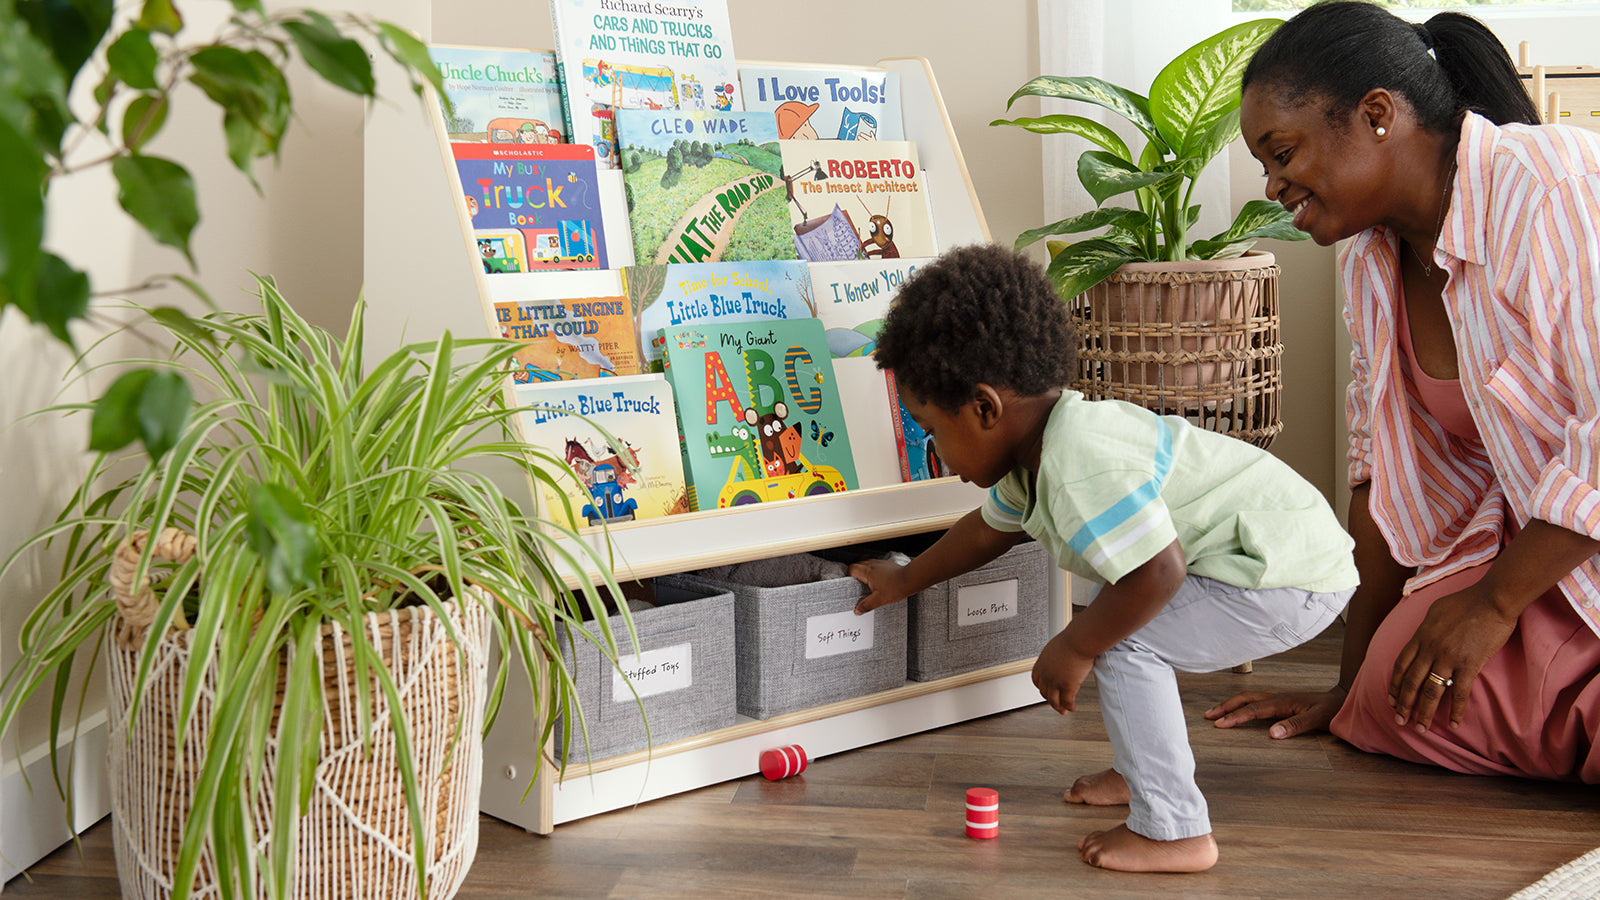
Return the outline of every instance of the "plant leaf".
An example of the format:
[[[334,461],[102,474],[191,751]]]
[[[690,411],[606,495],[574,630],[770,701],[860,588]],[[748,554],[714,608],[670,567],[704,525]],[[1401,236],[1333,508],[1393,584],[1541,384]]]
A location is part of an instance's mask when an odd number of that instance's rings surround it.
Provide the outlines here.
[[[283,23],[283,28],[292,38],[306,63],[330,84],[361,96],[370,97],[375,94],[375,83],[371,68],[371,61],[359,43],[340,34],[338,30],[326,17],[313,14],[305,21],[290,20]]]
[[[74,345],[67,327],[69,322],[86,316],[89,304],[90,284],[87,274],[75,269],[63,259],[49,252],[42,252],[40,260],[32,320],[45,326],[56,338],[69,347]]]
[[[129,104],[123,115],[122,126],[123,142],[130,151],[138,152],[149,139],[159,132],[165,121],[168,109],[167,97],[163,94],[146,94],[134,98]]]
[[[255,488],[247,523],[246,535],[250,545],[261,557],[265,566],[269,589],[276,595],[285,596],[299,588],[314,586],[320,558],[319,536],[306,508],[295,491],[276,483],[261,483]]]
[[[427,52],[426,44],[405,29],[388,22],[378,21],[376,25],[381,43],[393,59],[404,67],[416,93],[421,93],[421,84],[415,77],[420,74],[441,96],[444,91],[442,74]]]
[[[1113,196],[1140,188],[1173,184],[1180,180],[1180,175],[1176,173],[1143,171],[1129,162],[1104,151],[1087,151],[1079,157],[1077,172],[1081,183],[1098,205]]]
[[[158,52],[152,43],[149,31],[133,28],[122,33],[107,47],[106,60],[112,74],[130,87],[141,90],[156,90],[158,86],[155,75],[159,59]]]
[[[1282,22],[1278,19],[1260,19],[1234,26],[1197,43],[1170,61],[1152,81],[1149,108],[1157,129],[1165,143],[1180,156],[1198,156],[1197,150],[1217,120],[1239,106],[1241,81],[1244,68],[1259,47]]]
[[[1188,179],[1197,179],[1202,171],[1226,146],[1239,137],[1239,109],[1233,109],[1217,120],[1213,127],[1190,147],[1184,150],[1173,160],[1169,161],[1169,167],[1182,172]]]
[[[1129,229],[1137,228],[1148,223],[1148,217],[1139,211],[1120,207],[1097,208],[1098,209],[1026,231],[1019,235],[1014,245],[1014,250],[1020,250],[1045,237],[1061,234],[1072,234],[1104,227],[1120,225]]]
[[[175,445],[187,425],[193,403],[193,396],[188,384],[180,374],[170,371],[153,371],[143,385],[136,409],[139,435],[151,460],[158,461]]]
[[[34,34],[50,50],[61,70],[70,78],[75,75],[92,54],[112,24],[113,0],[57,0],[42,2],[34,2],[7,3],[6,7],[14,9],[18,18],[25,21]]]
[[[1266,200],[1252,200],[1244,205],[1228,229],[1208,240],[1195,242],[1190,249],[1199,259],[1229,258],[1222,255],[1229,247],[1241,243],[1245,245],[1234,256],[1246,250],[1257,240],[1266,239],[1297,241],[1308,239],[1308,234],[1294,227],[1292,214],[1279,203]]]
[[[1067,245],[1058,251],[1047,268],[1047,273],[1064,300],[1074,297],[1103,280],[1127,262],[1139,260],[1138,255],[1129,247],[1103,239],[1094,239]]]
[[[1055,114],[1037,118],[997,119],[990,122],[990,126],[1007,125],[1018,127],[1040,134],[1074,134],[1087,138],[1106,150],[1124,159],[1132,161],[1132,154],[1123,139],[1109,128],[1099,122],[1082,117],[1062,114]]]
[[[138,411],[143,388],[153,372],[148,369],[137,369],[121,375],[95,404],[91,415],[89,449],[101,452],[113,452],[127,446],[139,437]]]
[[[1149,137],[1155,139],[1159,134],[1152,112],[1151,101],[1144,96],[1095,77],[1087,76],[1060,76],[1040,75],[1027,82],[1012,95],[1007,104],[1008,109],[1020,97],[1031,96],[1082,101],[1100,106],[1120,115]]]
[[[0,119],[0,172],[6,173],[0,179],[0,309],[14,303],[31,319],[38,321],[36,294],[44,227],[44,188],[47,171],[46,162],[30,141],[7,121]]]
[[[157,32],[171,36],[176,34],[181,30],[183,23],[182,17],[171,0],[145,0],[135,27],[145,30]]]
[[[194,184],[188,172],[180,165],[164,158],[136,154],[119,157],[113,161],[112,168],[119,185],[118,202],[156,241],[181,251],[193,269],[194,261],[188,240],[199,220]]]

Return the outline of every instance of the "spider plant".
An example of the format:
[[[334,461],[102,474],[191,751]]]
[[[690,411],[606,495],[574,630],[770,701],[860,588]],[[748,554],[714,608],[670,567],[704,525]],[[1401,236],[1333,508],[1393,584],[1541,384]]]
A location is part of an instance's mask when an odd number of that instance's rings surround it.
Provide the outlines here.
[[[547,739],[559,720],[582,719],[555,640],[556,630],[578,622],[598,590],[584,572],[620,593],[604,559],[557,524],[528,516],[480,469],[508,465],[533,483],[553,478],[561,463],[514,440],[503,387],[517,344],[500,340],[454,340],[449,334],[369,361],[363,357],[363,304],[358,304],[342,341],[297,315],[269,278],[257,278],[260,312],[217,312],[194,318],[131,305],[142,329],[153,323],[175,348],[170,355],[136,361],[99,404],[63,404],[41,413],[89,415],[94,446],[121,447],[142,433],[148,453],[101,452],[63,513],[9,557],[0,575],[50,544],[66,545],[58,584],[43,598],[20,632],[21,656],[4,677],[0,730],[11,724],[30,695],[49,687],[53,727],[62,721],[75,656],[97,656],[119,613],[107,586],[115,549],[129,535],[174,527],[194,536],[196,552],[186,563],[158,562],[144,549],[134,581],[150,576],[160,602],[143,639],[134,714],[158,643],[174,629],[188,629],[191,655],[181,700],[183,723],[196,714],[205,667],[215,670],[212,722],[174,871],[175,896],[187,896],[206,855],[214,862],[223,896],[283,895],[294,860],[296,818],[305,812],[323,730],[321,673],[311,664],[321,627],[336,622],[352,641],[356,683],[370,685],[376,697],[357,691],[362,734],[382,706],[396,735],[415,856],[425,860],[418,786],[396,684],[360,622],[367,614],[423,604],[443,618],[451,602],[488,606],[499,663],[492,668],[484,728],[492,726],[513,658],[549,662],[548,685],[528,684],[537,708],[524,710]],[[171,392],[186,400],[191,383],[200,397],[170,447],[143,430],[136,398]],[[592,630],[573,629],[616,659],[617,638],[602,610]],[[275,797],[266,829],[253,818],[249,797]],[[276,764],[265,759],[269,733],[276,735]],[[419,864],[418,885],[425,897],[427,874]],[[462,634],[451,628],[452,644],[460,654]]]

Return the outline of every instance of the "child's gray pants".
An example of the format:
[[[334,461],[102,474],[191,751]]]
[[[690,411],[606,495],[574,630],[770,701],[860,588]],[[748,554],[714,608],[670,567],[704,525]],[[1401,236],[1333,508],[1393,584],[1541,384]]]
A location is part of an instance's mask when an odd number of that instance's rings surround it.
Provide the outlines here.
[[[1346,605],[1354,589],[1335,593],[1313,593],[1296,588],[1258,589],[1240,588],[1192,574],[1156,618],[1097,659],[1094,666],[1103,718],[1113,749],[1113,768],[1122,775],[1132,792],[1128,828],[1152,840],[1176,840],[1211,833],[1207,804],[1194,779],[1195,767],[1174,670],[1199,673],[1216,671],[1291,649],[1319,634]]]

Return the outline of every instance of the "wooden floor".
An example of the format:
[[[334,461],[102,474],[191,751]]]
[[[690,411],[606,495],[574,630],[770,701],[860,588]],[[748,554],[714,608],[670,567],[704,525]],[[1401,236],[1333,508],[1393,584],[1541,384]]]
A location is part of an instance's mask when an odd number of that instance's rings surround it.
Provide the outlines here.
[[[1274,743],[1261,728],[1218,731],[1199,712],[1238,689],[1324,687],[1334,676],[1340,625],[1294,653],[1256,662],[1253,675],[1181,676],[1201,784],[1208,798],[1222,859],[1211,872],[1186,876],[1133,875],[1096,870],[1079,861],[1073,846],[1080,834],[1120,823],[1119,811],[1066,805],[1059,794],[1075,775],[1107,767],[1110,754],[1091,681],[1077,713],[1062,717],[1040,705],[817,760],[798,778],[773,783],[754,776],[563,826],[544,837],[483,817],[478,854],[461,898],[535,897],[747,897],[948,898],[997,897],[1180,898],[1450,898],[1504,898],[1562,864],[1600,845],[1600,788],[1464,776],[1363,754],[1327,735]],[[66,847],[5,887],[7,897],[113,898],[118,896],[107,822],[85,833],[83,857]],[[981,842],[963,836],[964,790],[972,786],[994,787],[1000,793],[1000,838]]]

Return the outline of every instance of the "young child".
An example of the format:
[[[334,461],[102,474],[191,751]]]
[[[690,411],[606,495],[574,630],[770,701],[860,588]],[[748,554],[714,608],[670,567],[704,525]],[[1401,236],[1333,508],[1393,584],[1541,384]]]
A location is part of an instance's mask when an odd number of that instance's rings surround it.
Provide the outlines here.
[[[1131,806],[1126,824],[1080,839],[1081,858],[1094,866],[1131,871],[1201,872],[1218,859],[1205,800],[1194,781],[1194,765],[1174,671],[1212,672],[1292,648],[1320,633],[1342,609],[1358,581],[1350,539],[1319,492],[1279,460],[1257,447],[1121,401],[1091,401],[1064,387],[1073,375],[1075,338],[1064,305],[1038,266],[1006,249],[984,244],[952,250],[908,279],[887,316],[874,355],[879,367],[893,371],[902,403],[930,436],[949,471],[990,491],[983,506],[960,519],[937,543],[903,567],[882,559],[857,563],[849,571],[871,590],[855,609],[861,614],[990,562],[1028,534],[1041,542],[1061,567],[1103,585],[1092,603],[1042,648],[1032,680],[1055,711],[1072,711],[1083,679],[1093,670],[1113,755],[1112,769],[1079,778],[1065,794],[1067,802]]]

